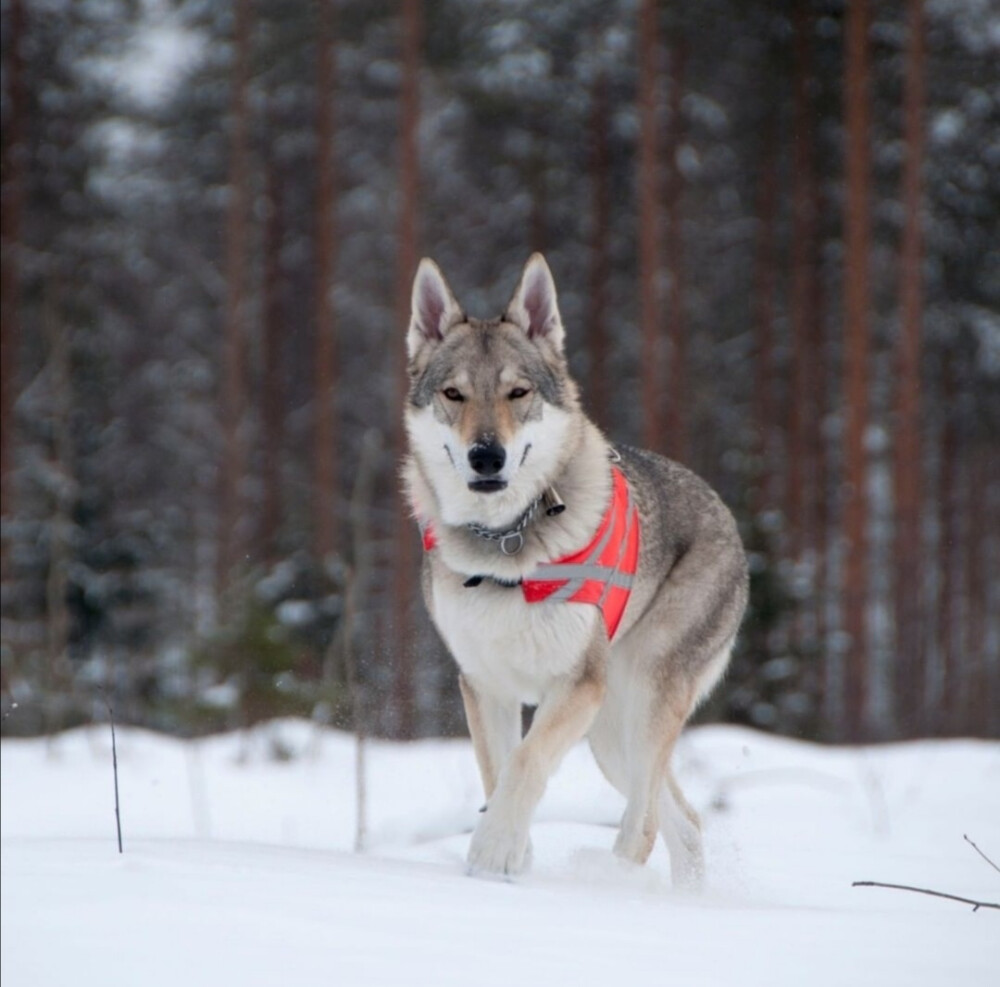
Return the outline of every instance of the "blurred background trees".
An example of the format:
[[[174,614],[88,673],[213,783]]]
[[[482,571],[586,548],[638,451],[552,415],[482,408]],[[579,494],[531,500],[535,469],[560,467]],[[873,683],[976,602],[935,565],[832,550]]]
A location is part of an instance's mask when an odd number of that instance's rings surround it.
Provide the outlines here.
[[[5,733],[46,730],[89,719],[102,693],[114,693],[121,717],[166,730],[200,732],[290,712],[349,727],[362,703],[369,730],[401,737],[461,730],[455,675],[416,598],[419,547],[398,495],[404,325],[412,272],[421,254],[436,258],[472,314],[499,312],[531,250],[544,250],[558,280],[572,366],[593,416],[615,441],[650,444],[703,473],[738,514],[751,560],[753,599],[729,677],[703,715],[820,739],[880,739],[926,734],[1000,734],[1000,45],[1000,14],[990,2],[824,0],[664,2],[252,0],[3,0],[2,237],[2,681]],[[357,690],[348,690],[347,652],[356,656]]]

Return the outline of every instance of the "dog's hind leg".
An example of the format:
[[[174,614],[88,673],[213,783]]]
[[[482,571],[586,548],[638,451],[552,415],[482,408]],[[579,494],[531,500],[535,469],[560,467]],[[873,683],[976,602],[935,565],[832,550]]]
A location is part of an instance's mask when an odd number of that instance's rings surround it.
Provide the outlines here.
[[[660,796],[660,827],[670,854],[673,885],[677,887],[693,890],[701,887],[704,879],[704,856],[699,816],[684,797],[668,765],[667,772]]]
[[[662,785],[669,774],[670,758],[686,717],[685,710],[648,706],[629,726],[637,733],[625,743],[628,754],[627,774],[628,778],[627,803],[620,830],[613,849],[616,854],[637,864],[644,864],[653,848],[660,823]]]

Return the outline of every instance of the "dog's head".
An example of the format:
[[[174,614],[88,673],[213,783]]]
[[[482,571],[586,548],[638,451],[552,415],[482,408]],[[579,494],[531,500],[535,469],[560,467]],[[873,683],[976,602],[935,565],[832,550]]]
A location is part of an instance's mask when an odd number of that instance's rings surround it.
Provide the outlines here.
[[[545,489],[567,453],[578,412],[577,390],[567,373],[563,347],[564,334],[551,272],[540,253],[530,257],[506,310],[499,319],[482,320],[466,317],[436,263],[425,258],[420,264],[413,285],[411,318],[407,336],[410,384],[406,420],[411,449],[423,473],[435,491],[446,523],[458,524],[473,521],[497,526],[511,520]]]

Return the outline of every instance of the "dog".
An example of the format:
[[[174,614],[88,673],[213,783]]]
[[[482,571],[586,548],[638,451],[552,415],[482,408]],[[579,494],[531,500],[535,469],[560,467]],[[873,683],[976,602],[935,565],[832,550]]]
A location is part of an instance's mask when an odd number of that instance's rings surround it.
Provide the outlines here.
[[[684,723],[724,674],[749,595],[746,559],[734,518],[708,485],[683,466],[651,452],[611,445],[582,409],[578,388],[568,371],[555,285],[544,257],[533,254],[502,317],[484,320],[466,316],[436,263],[424,258],[415,275],[407,340],[409,388],[404,415],[409,449],[403,465],[404,490],[423,533],[422,593],[433,621],[459,668],[459,684],[486,801],[468,850],[469,872],[516,875],[530,863],[529,824],[549,778],[572,746],[586,736],[602,773],[628,800],[613,851],[634,864],[645,864],[660,832],[668,848],[674,885],[697,887],[704,869],[700,822],[671,773],[671,755]],[[536,706],[531,724],[522,737],[522,705]]]

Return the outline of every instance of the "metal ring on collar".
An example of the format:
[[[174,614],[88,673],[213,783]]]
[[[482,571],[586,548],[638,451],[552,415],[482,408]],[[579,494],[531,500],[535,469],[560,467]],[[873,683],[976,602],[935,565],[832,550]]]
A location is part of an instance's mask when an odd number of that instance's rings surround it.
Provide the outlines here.
[[[524,536],[519,530],[505,534],[499,541],[499,546],[502,553],[506,556],[512,556],[518,554],[523,547],[524,543]]]

